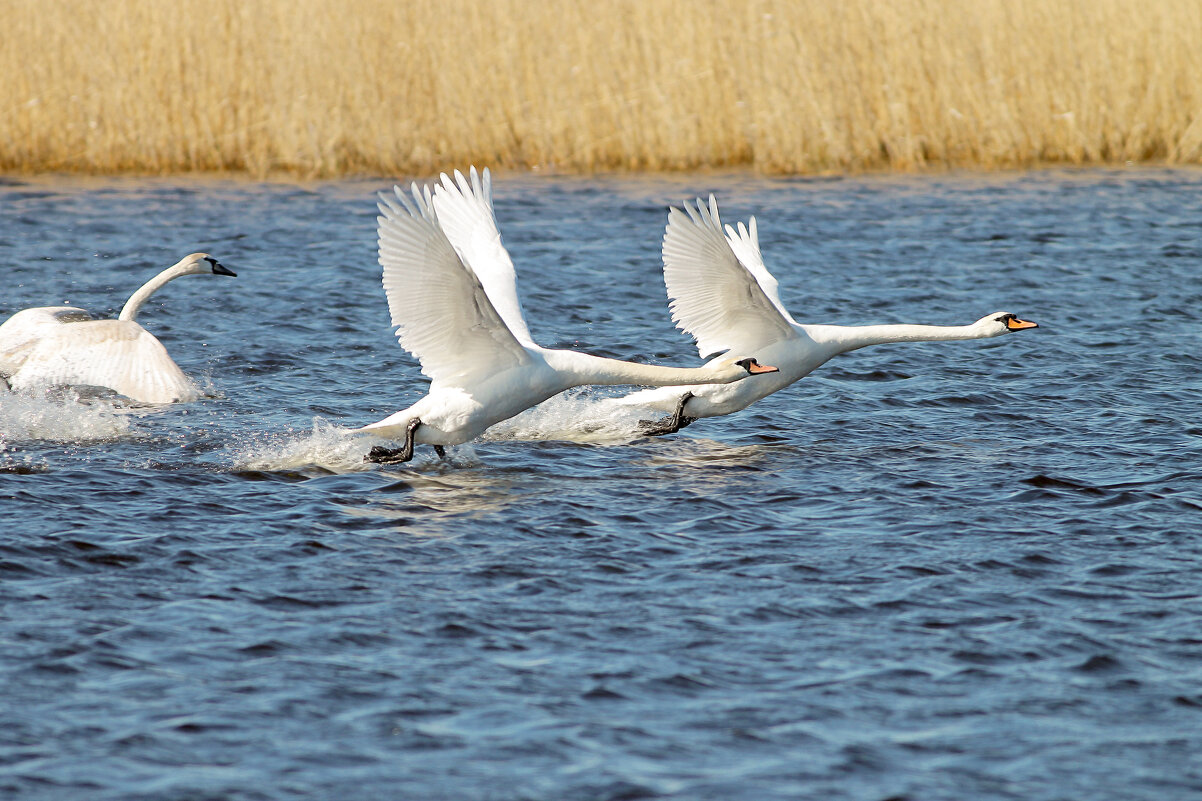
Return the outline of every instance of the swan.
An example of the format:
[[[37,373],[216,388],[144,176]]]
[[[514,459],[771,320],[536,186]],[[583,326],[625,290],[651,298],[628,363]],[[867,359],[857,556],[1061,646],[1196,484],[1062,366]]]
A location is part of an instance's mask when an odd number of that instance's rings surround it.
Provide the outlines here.
[[[643,390],[609,400],[608,404],[649,406],[672,415],[662,422],[641,421],[642,432],[651,436],[673,433],[696,419],[733,413],[803,378],[834,356],[871,345],[899,342],[940,341],[983,339],[1039,327],[1008,312],[994,312],[969,325],[947,326],[896,324],[857,326],[802,324],[795,321],[780,300],[777,281],[765,267],[760,249],[755,218],[735,229],[721,224],[716,199],[711,194],[708,205],[702,200],[670,210],[662,248],[665,281],[674,323],[695,338],[700,355],[753,353],[779,367],[777,373],[755,380],[732,385]]]
[[[187,275],[236,275],[206,253],[192,253],[146,282],[128,299],[116,320],[96,320],[84,309],[66,306],[28,308],[14,314],[0,326],[0,375],[4,375],[13,391],[57,385],[88,385],[108,388],[134,400],[147,403],[165,403],[194,400],[200,396],[199,389],[178,367],[159,340],[137,323],[135,317],[149,297],[172,280]]]
[[[775,367],[762,366],[753,357],[718,359],[702,368],[673,368],[633,363],[566,350],[543,348],[534,342],[524,320],[517,293],[515,270],[500,236],[492,206],[491,177],[486,167],[480,175],[472,166],[469,179],[456,170],[453,180],[444,172],[433,190],[412,184],[410,198],[398,187],[380,196],[378,224],[379,260],[383,269],[382,284],[401,346],[414,355],[431,382],[428,394],[412,406],[354,431],[405,442],[402,448],[373,447],[365,460],[388,464],[411,460],[415,443],[431,444],[440,457],[445,446],[467,442],[493,425],[571,387],[588,384],[690,385],[733,382],[775,372]]]

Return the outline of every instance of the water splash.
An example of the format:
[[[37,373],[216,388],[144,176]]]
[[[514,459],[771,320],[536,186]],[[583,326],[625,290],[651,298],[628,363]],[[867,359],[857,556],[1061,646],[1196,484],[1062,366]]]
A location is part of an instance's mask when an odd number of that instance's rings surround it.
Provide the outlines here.
[[[344,473],[367,469],[363,459],[370,446],[363,438],[350,435],[349,430],[335,425],[320,417],[315,417],[310,431],[292,430],[268,433],[249,433],[231,452],[232,467],[236,470],[252,470],[272,472],[314,468],[331,473]]]
[[[131,427],[130,409],[109,398],[89,397],[73,389],[43,394],[34,394],[0,391],[0,451],[5,451],[25,442],[44,441],[80,444],[114,440],[128,433]]]
[[[589,388],[580,388],[567,391],[492,427],[480,438],[485,441],[526,440],[563,440],[582,443],[611,445],[627,443],[639,437],[638,426],[640,418],[647,416],[647,410],[634,407],[607,403],[608,398]]]
[[[641,410],[604,403],[605,399],[582,389],[564,393],[490,428],[480,437],[480,441],[568,441],[591,444],[623,444],[638,438],[637,426]],[[357,435],[320,417],[314,417],[312,429],[246,435],[231,455],[232,469],[272,472],[315,470],[331,473],[346,473],[374,469],[364,458],[372,446],[381,443],[378,438]],[[448,448],[445,462],[457,467],[469,467],[480,463],[470,443]],[[441,463],[430,448],[419,445],[410,466],[418,467],[432,460]]]

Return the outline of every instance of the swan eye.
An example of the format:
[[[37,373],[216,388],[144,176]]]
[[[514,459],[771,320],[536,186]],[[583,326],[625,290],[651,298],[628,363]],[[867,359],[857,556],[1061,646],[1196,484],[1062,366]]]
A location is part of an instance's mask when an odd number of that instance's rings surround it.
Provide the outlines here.
[[[754,358],[744,358],[736,362],[736,364],[751,373],[752,366],[758,366],[758,361]]]
[[[1006,323],[1012,320],[1017,319],[1016,315],[1011,313],[1006,313],[994,319],[999,322]]]

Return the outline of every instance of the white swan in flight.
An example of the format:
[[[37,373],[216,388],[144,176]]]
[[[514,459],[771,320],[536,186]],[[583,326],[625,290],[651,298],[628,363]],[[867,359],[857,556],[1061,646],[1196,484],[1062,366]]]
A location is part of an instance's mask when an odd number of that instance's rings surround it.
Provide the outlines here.
[[[169,282],[185,275],[236,275],[205,253],[192,253],[157,275],[132,294],[115,320],[96,320],[85,310],[68,306],[31,308],[17,312],[0,326],[0,371],[14,391],[70,384],[103,387],[143,403],[166,403],[194,400],[201,396],[198,388],[178,367],[159,340],[135,321],[136,315],[151,295]]]
[[[775,374],[729,386],[704,386],[640,391],[608,401],[615,404],[649,406],[672,414],[662,424],[644,421],[643,432],[652,435],[673,433],[697,418],[731,414],[795,382],[835,356],[870,345],[903,342],[985,339],[1039,326],[1006,312],[994,312],[967,326],[945,326],[897,324],[858,326],[802,324],[795,321],[780,300],[777,282],[763,263],[754,216],[747,227],[740,222],[737,229],[721,224],[716,200],[711,194],[708,205],[701,200],[670,210],[663,242],[664,276],[674,323],[695,338],[700,354],[739,355],[753,353],[779,367]]]
[[[544,348],[533,342],[522,315],[513,264],[502,243],[492,207],[490,173],[485,167],[482,176],[472,167],[469,180],[456,170],[453,180],[444,173],[433,190],[412,185],[412,199],[396,186],[392,196],[382,194],[378,222],[379,259],[383,269],[383,285],[400,344],[420,361],[422,372],[432,380],[428,394],[409,408],[354,431],[405,441],[402,448],[373,447],[366,460],[394,464],[412,459],[414,443],[432,444],[441,457],[444,446],[466,442],[492,426],[571,387],[588,384],[686,385],[735,382],[755,374],[776,372],[747,355],[716,360],[703,368],[669,368],[598,357],[574,351]]]

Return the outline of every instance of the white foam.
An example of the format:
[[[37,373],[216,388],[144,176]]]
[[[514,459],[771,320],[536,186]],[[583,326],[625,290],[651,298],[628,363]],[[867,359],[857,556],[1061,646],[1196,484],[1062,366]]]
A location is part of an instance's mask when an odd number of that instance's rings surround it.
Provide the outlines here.
[[[110,398],[91,398],[71,389],[47,394],[33,394],[10,392],[0,389],[0,452],[13,447],[16,443],[32,441],[51,441],[77,444],[117,439],[129,431],[131,426],[129,414],[131,410]]]
[[[536,441],[555,440],[597,444],[624,444],[638,438],[638,419],[648,416],[648,410],[610,403],[584,388],[564,393],[492,427],[478,439],[485,441]],[[291,429],[280,432],[243,434],[231,457],[232,469],[239,470],[282,471],[315,468],[336,474],[374,469],[374,464],[363,461],[371,447],[382,442],[377,438],[353,433],[320,417],[315,417],[310,431]],[[447,448],[448,462],[461,467],[479,463],[470,443]],[[418,444],[412,466],[441,461],[429,446]]]
[[[510,440],[560,440],[597,444],[623,444],[638,438],[638,421],[649,416],[647,409],[616,404],[585,387],[567,391],[490,428],[480,439],[493,441]],[[653,413],[651,417],[661,416]]]
[[[282,432],[258,433],[246,432],[239,439],[239,445],[232,449],[231,458],[235,470],[285,471],[309,467],[317,467],[330,472],[341,473],[364,469],[363,458],[368,449],[362,439],[349,434],[349,430],[334,425],[320,417],[315,417],[310,431],[287,430]]]

